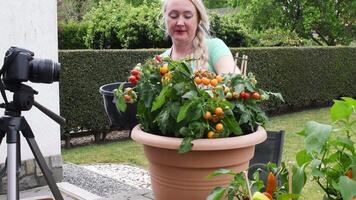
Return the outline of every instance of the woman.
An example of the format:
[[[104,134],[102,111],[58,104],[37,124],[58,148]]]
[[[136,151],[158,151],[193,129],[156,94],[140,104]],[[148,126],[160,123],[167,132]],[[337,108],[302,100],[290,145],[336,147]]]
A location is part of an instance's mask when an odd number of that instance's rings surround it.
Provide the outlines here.
[[[191,56],[199,60],[192,64],[193,69],[200,69],[200,68],[212,71],[218,74],[235,73],[240,73],[239,69],[235,66],[232,54],[229,49],[223,41],[217,38],[211,39],[209,37],[209,29],[210,31],[208,16],[205,8],[201,0],[164,0],[162,6],[162,15],[166,30],[166,34],[170,36],[173,44],[171,48],[164,52],[161,56],[169,56],[174,60],[179,60]]]

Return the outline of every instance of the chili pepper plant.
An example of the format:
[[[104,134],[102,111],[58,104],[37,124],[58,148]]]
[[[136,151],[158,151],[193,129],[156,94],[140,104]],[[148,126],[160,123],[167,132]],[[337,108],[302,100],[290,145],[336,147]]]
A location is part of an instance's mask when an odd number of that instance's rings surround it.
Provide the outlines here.
[[[283,161],[279,167],[273,163],[267,163],[264,167],[259,169],[253,174],[253,178],[247,182],[244,172],[236,173],[231,170],[225,169],[219,169],[211,173],[207,178],[223,175],[230,175],[234,177],[228,186],[224,187],[220,186],[215,188],[211,192],[207,198],[207,200],[220,200],[224,199],[233,200],[248,200],[250,199],[248,190],[250,190],[252,195],[252,200],[276,199],[279,200],[298,199],[306,182],[305,165],[301,167],[291,163],[288,167]],[[259,179],[262,173],[267,174],[267,180]]]
[[[349,199],[347,200],[356,199],[356,178],[355,174],[356,170],[356,159],[355,142],[354,142],[356,135],[356,100],[348,97],[344,97],[340,100],[335,100],[333,105],[330,110],[332,122],[331,124],[324,124],[313,121],[310,121],[306,124],[304,129],[298,133],[305,138],[305,148],[297,153],[296,160],[299,165],[308,165],[311,169],[311,178],[321,187],[325,194],[324,199],[334,200]],[[338,136],[334,136],[333,133],[339,133]]]
[[[201,69],[194,71],[190,68],[189,64],[193,59],[188,59],[177,61],[167,58],[162,59],[159,55],[153,59],[149,59],[143,64],[137,64],[131,71],[128,81],[135,86],[131,88],[123,88],[123,85],[114,91],[116,105],[119,111],[125,111],[127,104],[137,102],[137,117],[144,131],[158,135],[183,138],[183,141],[179,149],[180,154],[189,151],[192,147],[192,140],[202,138],[221,138],[237,136],[248,134],[255,131],[259,125],[264,126],[267,121],[267,117],[265,113],[261,108],[260,104],[273,96],[283,100],[282,96],[278,93],[267,92],[259,88],[254,75],[250,73],[246,76],[239,74],[233,74],[217,75],[212,72]]]

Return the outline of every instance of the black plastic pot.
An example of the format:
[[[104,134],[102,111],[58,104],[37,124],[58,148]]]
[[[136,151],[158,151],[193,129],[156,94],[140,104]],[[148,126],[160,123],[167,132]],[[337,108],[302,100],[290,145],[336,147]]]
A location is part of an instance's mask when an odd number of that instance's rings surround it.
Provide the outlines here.
[[[115,82],[117,83],[112,83],[101,86],[99,90],[100,94],[102,94],[104,103],[105,110],[110,122],[110,128],[113,130],[132,129],[138,122],[136,117],[137,109],[137,105],[136,103],[132,104],[127,104],[127,108],[126,112],[123,113],[118,111],[116,107],[115,102],[113,102],[114,98],[114,96],[113,91],[119,87],[119,85],[123,82]],[[128,87],[132,87],[132,83],[125,82],[124,84],[124,88]]]

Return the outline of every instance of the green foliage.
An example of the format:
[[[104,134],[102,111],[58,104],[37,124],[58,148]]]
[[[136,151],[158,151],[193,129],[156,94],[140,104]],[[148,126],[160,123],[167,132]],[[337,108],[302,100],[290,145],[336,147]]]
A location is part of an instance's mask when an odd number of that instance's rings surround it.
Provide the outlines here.
[[[82,20],[84,15],[93,7],[97,5],[99,0],[59,0],[61,1],[57,1],[57,5],[58,21],[61,23],[65,23],[73,21],[78,21],[78,22]]]
[[[171,42],[166,38],[164,28],[159,22],[160,8],[160,4],[153,2],[145,4],[133,5],[129,4],[123,0],[117,0],[109,1],[101,0],[99,5],[88,12],[84,19],[84,20],[88,25],[87,34],[85,38],[87,48],[102,49],[141,48],[158,48],[162,47],[166,48],[170,47]],[[228,46],[232,46],[236,47],[241,46],[248,46],[248,37],[244,30],[239,25],[237,15],[230,15],[222,16],[213,13],[211,16],[212,31],[214,35],[224,40]]]
[[[300,37],[294,32],[288,30],[284,30],[280,28],[270,28],[272,29],[267,29],[263,31],[257,31],[250,33],[250,37],[252,37],[253,38],[250,46],[261,46],[265,47],[280,46],[301,46],[310,45],[314,44],[312,42],[307,40]]]
[[[219,8],[234,7],[238,6],[237,5],[238,0],[218,0],[220,1],[212,0],[205,0],[203,1],[205,6],[210,9]]]
[[[356,36],[356,26],[355,22],[356,12],[356,2],[352,0],[340,1],[329,0],[323,1],[313,1],[305,0],[289,1],[267,0],[240,0],[238,6],[240,9],[240,17],[244,24],[254,31],[258,32],[276,28],[280,28],[287,31],[294,32],[300,37],[306,39],[311,39],[320,45],[349,45]]]
[[[130,4],[134,6],[135,7],[137,7],[143,4],[158,4],[162,1],[158,0],[125,0],[125,2]]]
[[[155,134],[176,137],[184,138],[182,143],[179,149],[179,153],[184,153],[191,150],[192,146],[192,140],[202,138],[222,138],[254,132],[259,125],[265,125],[267,118],[260,106],[261,102],[268,99],[273,93],[268,93],[257,87],[252,80],[255,80],[251,72],[248,76],[237,74],[227,74],[220,77],[213,73],[205,70],[198,70],[193,72],[189,66],[191,60],[175,61],[169,58],[162,59],[157,55],[155,59],[149,59],[143,65],[139,64],[132,70],[129,79],[134,86],[132,89],[138,94],[138,105],[137,116],[144,131]],[[129,94],[120,86],[115,92],[118,105],[122,104],[121,99]],[[246,93],[252,96],[244,98],[240,95],[232,98],[233,91],[238,94]],[[122,106],[117,106],[121,112],[126,112]],[[130,96],[126,103],[133,103]],[[202,78],[203,83],[195,81]],[[257,94],[259,96],[253,99],[253,94]],[[210,80],[216,82],[209,85]],[[205,117],[206,113],[209,113],[209,117]]]
[[[59,23],[58,32],[58,45],[59,49],[84,49],[86,48],[84,38],[86,34],[87,30],[87,24],[82,22],[69,21],[68,23]]]
[[[125,48],[153,48],[165,46],[168,46],[165,40],[164,31],[158,24],[158,15],[160,11],[160,7],[158,3],[142,4],[140,6],[134,7],[126,3],[122,0],[114,0],[112,1],[101,1],[98,7],[94,8],[85,16],[85,21],[89,24],[86,40],[86,44],[88,48],[118,48],[116,49]]]
[[[249,37],[243,28],[240,24],[238,18],[235,14],[224,15],[220,15],[215,13],[211,13],[209,17],[210,17],[210,21],[211,25],[212,33],[215,37],[222,39],[229,47],[244,47],[249,46]]]
[[[311,175],[313,178],[324,191],[326,199],[340,200],[343,199],[350,199],[356,195],[356,191],[353,189],[356,185],[356,177],[352,173],[356,171],[356,158],[355,143],[352,137],[356,132],[356,120],[351,120],[349,117],[356,114],[356,100],[351,98],[342,98],[342,100],[336,100],[330,111],[331,113],[333,124],[322,124],[312,121],[307,123],[304,129],[300,132],[298,134],[305,137],[305,149],[300,151],[297,155],[298,164],[309,165],[311,169]],[[331,137],[333,132],[337,132],[343,135],[340,137]]]

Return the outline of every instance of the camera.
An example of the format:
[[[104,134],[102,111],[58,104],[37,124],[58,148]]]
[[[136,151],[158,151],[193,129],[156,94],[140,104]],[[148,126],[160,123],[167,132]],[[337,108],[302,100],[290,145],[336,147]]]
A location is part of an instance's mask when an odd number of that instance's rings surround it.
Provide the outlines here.
[[[1,70],[2,73],[4,73],[2,78],[5,84],[8,83],[19,83],[29,81],[36,83],[51,83],[55,81],[59,81],[60,64],[48,59],[38,59],[33,57],[34,53],[28,50],[16,47],[12,47],[6,52],[4,60],[4,64]]]

